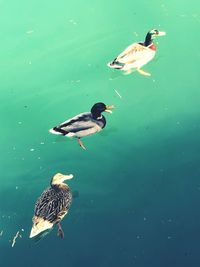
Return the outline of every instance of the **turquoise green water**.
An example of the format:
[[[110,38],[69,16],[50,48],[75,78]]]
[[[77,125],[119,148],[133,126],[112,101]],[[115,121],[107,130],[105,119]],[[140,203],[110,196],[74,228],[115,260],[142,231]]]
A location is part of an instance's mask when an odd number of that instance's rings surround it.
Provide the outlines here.
[[[0,61],[1,103],[0,107],[1,121],[0,141],[1,145],[0,230],[1,266],[66,266],[71,267],[84,266],[111,267],[115,266],[196,267],[200,266],[199,253],[199,226],[200,176],[199,159],[200,144],[199,103],[200,98],[199,81],[199,36],[198,31],[200,22],[199,1],[185,2],[179,1],[108,1],[52,1],[34,1],[0,1],[0,26],[1,40]],[[69,182],[71,189],[79,191],[79,197],[74,199],[69,213],[62,223],[66,239],[58,240],[55,231],[36,245],[28,239],[35,200],[48,185],[51,178],[56,172],[73,173],[75,179]],[[106,114],[107,125],[103,132],[83,139],[88,151],[81,150],[75,141],[49,134],[48,129],[65,120],[81,112],[88,111],[93,104],[100,101],[116,106],[113,115]],[[148,30],[154,28],[165,31],[168,35],[156,39],[157,51],[155,59],[143,68],[151,73],[151,77],[145,77],[135,73],[125,76],[120,72],[108,68],[106,64],[131,43],[143,40]],[[16,240],[15,247],[11,247],[13,238],[19,229],[23,237]],[[121,94],[121,99],[115,90]]]

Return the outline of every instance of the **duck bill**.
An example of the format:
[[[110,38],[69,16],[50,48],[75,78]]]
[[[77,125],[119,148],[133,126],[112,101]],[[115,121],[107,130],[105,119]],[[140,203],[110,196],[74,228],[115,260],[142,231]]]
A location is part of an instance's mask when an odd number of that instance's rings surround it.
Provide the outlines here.
[[[112,110],[114,107],[114,105],[110,105],[112,106],[106,106],[105,112],[111,113],[112,115]]]
[[[73,175],[71,174],[69,175],[63,175],[63,180],[69,180],[73,178]]]
[[[165,36],[166,34],[167,33],[163,31],[159,31],[158,35],[156,36]]]

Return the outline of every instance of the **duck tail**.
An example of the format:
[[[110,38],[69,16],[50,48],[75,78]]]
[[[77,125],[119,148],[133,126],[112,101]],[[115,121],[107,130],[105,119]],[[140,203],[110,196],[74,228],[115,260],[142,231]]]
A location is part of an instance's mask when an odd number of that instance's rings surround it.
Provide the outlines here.
[[[53,128],[48,131],[53,134],[59,135],[63,135],[62,134],[59,130],[58,132],[58,128],[56,127]]]
[[[76,134],[72,132],[69,132],[61,128],[55,127],[51,129],[50,128],[49,132],[56,135],[63,135],[69,137],[74,137]]]
[[[111,68],[118,69],[122,69],[123,67],[123,65],[120,65],[122,64],[117,61],[116,60],[115,58],[113,61],[108,63],[107,66]]]
[[[33,225],[30,233],[29,238],[32,238],[40,234],[49,230],[53,227],[53,223],[49,222],[50,221],[45,220],[42,218],[35,216],[34,215],[33,221]]]

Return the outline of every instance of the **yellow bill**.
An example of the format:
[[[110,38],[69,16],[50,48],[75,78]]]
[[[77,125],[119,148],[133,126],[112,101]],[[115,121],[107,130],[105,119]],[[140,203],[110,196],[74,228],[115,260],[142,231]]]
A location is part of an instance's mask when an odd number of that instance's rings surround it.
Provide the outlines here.
[[[112,109],[114,109],[114,105],[109,105],[111,106],[106,106],[105,112],[112,113]]]
[[[158,35],[156,36],[165,36],[166,34],[167,33],[163,31],[159,31]]]

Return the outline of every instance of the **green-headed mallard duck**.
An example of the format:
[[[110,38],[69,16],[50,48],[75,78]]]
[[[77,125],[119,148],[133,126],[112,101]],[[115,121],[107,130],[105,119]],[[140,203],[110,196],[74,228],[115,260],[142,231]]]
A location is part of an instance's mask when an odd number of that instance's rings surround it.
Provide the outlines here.
[[[69,137],[76,137],[80,146],[84,149],[86,149],[82,142],[81,142],[80,138],[93,134],[100,131],[104,128],[106,124],[106,120],[104,116],[101,113],[105,111],[106,112],[112,113],[112,108],[113,110],[114,106],[107,106],[103,103],[100,102],[93,105],[92,109],[91,107],[91,112],[88,112],[82,113],[66,121],[51,129],[50,128],[50,133],[57,134]]]
[[[143,75],[150,76],[151,74],[141,70],[142,65],[143,66],[153,59],[155,55],[156,51],[156,46],[153,42],[153,39],[158,36],[162,36],[166,35],[166,33],[153,29],[147,33],[146,37],[144,42],[134,43],[128,47],[118,56],[112,62],[108,63],[108,67],[126,71],[131,72],[131,69],[136,69],[139,73]]]
[[[45,190],[38,199],[36,203],[35,208],[33,219],[33,224],[30,235],[30,238],[36,237],[40,238],[48,233],[48,231],[52,229],[54,225],[58,225],[58,235],[62,238],[64,237],[64,233],[61,227],[60,222],[64,217],[67,213],[69,209],[71,203],[72,197],[69,186],[63,182],[67,180],[74,178],[72,174],[68,175],[65,175],[58,173],[51,179],[50,187]]]

